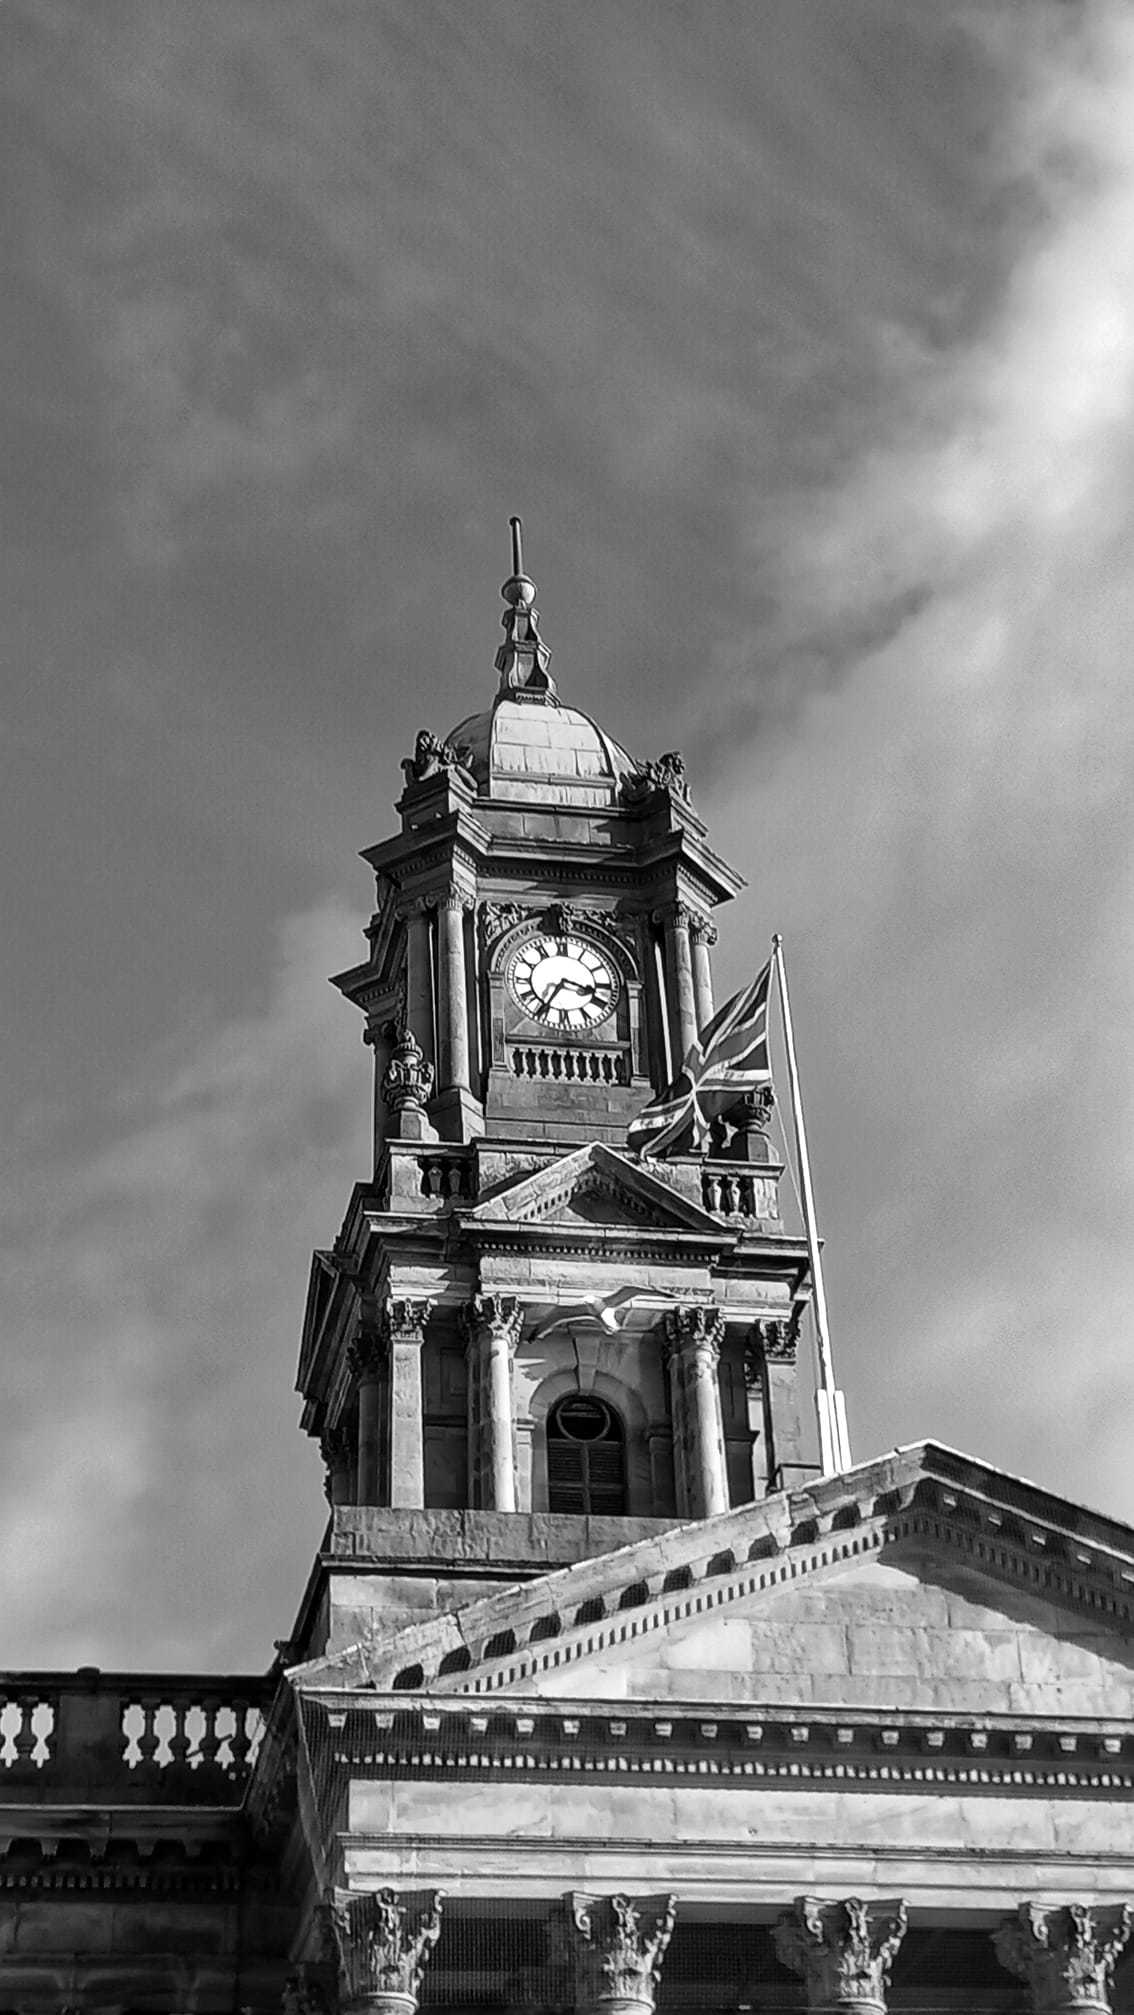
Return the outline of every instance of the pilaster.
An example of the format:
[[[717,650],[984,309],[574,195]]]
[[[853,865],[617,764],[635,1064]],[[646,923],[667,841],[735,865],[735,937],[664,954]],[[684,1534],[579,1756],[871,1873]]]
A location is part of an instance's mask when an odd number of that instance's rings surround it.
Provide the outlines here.
[[[774,1928],[776,1950],[781,1962],[804,1979],[808,2007],[815,2010],[844,2011],[849,2015],[885,2015],[890,1970],[908,1924],[906,1907],[903,1901],[867,1902],[855,1897],[829,1903],[808,1896],[798,1898],[791,1910],[781,1917]]]
[[[631,1898],[623,1894],[600,1896],[573,1891],[566,1899],[571,1954],[574,1964],[576,2009],[603,2015],[652,2015],[656,2002],[661,1965],[675,1922],[675,1896],[663,1895]]]
[[[421,1508],[424,1504],[424,1449],[423,1388],[421,1358],[424,1328],[434,1304],[428,1300],[395,1299],[388,1302],[382,1312],[382,1332],[388,1356],[388,1399],[389,1501],[392,1508]]]
[[[1116,1958],[1129,1939],[1134,1913],[1127,1904],[1096,1908],[1076,1903],[1047,1907],[1027,1902],[992,1935],[997,1956],[1004,1968],[1029,1984],[1035,2015],[1103,2015],[1110,2009],[1112,1976]]]
[[[794,1481],[792,1473],[803,1462],[803,1438],[797,1374],[798,1324],[794,1318],[768,1318],[756,1320],[749,1335],[749,1352],[762,1383],[765,1438],[771,1487],[781,1487]]]
[[[416,2015],[423,1973],[441,1932],[441,1892],[400,1893],[387,1888],[368,1894],[335,1891],[331,1916],[339,1963],[341,2015]]]

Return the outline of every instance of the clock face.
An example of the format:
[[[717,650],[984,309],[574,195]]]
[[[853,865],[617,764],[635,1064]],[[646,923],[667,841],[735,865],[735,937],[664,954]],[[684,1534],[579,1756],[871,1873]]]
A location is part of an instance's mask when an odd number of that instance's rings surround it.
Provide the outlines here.
[[[576,1032],[593,1027],[611,1015],[618,996],[618,980],[611,962],[594,944],[575,936],[541,935],[525,943],[514,956],[508,971],[508,985],[521,1010],[553,1031]]]

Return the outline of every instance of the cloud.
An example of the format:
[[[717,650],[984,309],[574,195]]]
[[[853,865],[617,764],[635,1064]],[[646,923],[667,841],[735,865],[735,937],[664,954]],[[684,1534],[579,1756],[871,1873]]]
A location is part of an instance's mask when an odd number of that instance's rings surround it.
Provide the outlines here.
[[[292,1381],[310,1245],[334,1237],[350,1175],[366,1170],[367,1064],[348,1010],[338,1006],[322,975],[348,958],[358,922],[331,901],[287,921],[259,1011],[168,1036],[140,1061],[116,1108],[112,1143],[77,1165],[43,1154],[34,1179],[6,1198],[8,1348],[18,1373],[7,1429],[0,1558],[7,1602],[9,1662],[17,1665],[138,1662],[224,1666],[265,1666],[289,1623],[322,1523],[318,1458],[298,1444]]]
[[[801,949],[828,1189],[838,1202],[838,1240],[858,1240],[847,1266],[844,1381],[856,1392],[860,1442],[871,1445],[884,1418],[894,1439],[928,1433],[959,1441],[982,1419],[983,1453],[1042,1474],[1049,1485],[1134,1516],[1123,1420],[1134,1266],[1122,1228],[1132,1217],[1134,951],[1130,928],[1134,727],[1128,645],[1134,613],[1134,24],[1127,10],[1101,6],[1046,16],[1030,40],[1003,147],[1020,226],[1001,292],[964,342],[920,359],[882,433],[830,481],[751,519],[750,548],[777,598],[763,646],[793,668],[800,685],[744,744],[745,773],[722,786],[717,832],[751,848],[756,800],[760,911],[792,920]],[[738,674],[728,704],[734,723],[752,704]]]

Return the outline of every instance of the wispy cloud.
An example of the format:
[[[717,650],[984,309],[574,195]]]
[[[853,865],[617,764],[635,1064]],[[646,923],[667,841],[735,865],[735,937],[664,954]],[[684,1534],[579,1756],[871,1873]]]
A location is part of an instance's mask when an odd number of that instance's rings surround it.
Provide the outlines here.
[[[140,1653],[158,1662],[267,1661],[300,1590],[295,1565],[317,1545],[322,1518],[317,1457],[298,1451],[292,1377],[309,1247],[332,1238],[345,1201],[344,1172],[366,1168],[367,1063],[349,1014],[337,1007],[322,975],[349,957],[357,922],[331,904],[288,921],[261,1010],[158,1045],[139,1064],[117,1112],[107,1115],[110,1144],[76,1165],[45,1155],[30,1182],[26,1161],[4,1200],[6,1345],[19,1387],[4,1469],[0,1523],[9,1663],[137,1662]],[[178,1602],[165,1609],[161,1590],[173,1583]]]
[[[776,584],[769,644],[798,666],[803,708],[755,747],[770,874],[760,896],[804,931],[822,1127],[843,1240],[874,1236],[878,1280],[863,1304],[843,1307],[861,1435],[870,1442],[881,1350],[889,1421],[964,1441],[979,1400],[984,1451],[1134,1514],[1124,1428],[1134,1264],[1118,1227],[1132,1216],[1134,947],[1129,923],[1134,841],[1134,709],[1128,665],[1134,598],[1134,25],[1126,8],[1067,10],[1029,42],[1005,145],[1022,224],[1001,294],[967,342],[920,362],[883,434],[830,483],[753,526],[752,550]],[[749,818],[751,780],[727,817],[738,838]],[[838,658],[837,678],[809,681],[808,666]]]

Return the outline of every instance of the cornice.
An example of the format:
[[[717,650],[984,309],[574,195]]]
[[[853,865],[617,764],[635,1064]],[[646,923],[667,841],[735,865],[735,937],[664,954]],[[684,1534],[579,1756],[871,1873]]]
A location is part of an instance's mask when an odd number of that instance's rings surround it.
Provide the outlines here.
[[[956,1788],[972,1793],[1079,1797],[1090,1791],[1121,1800],[1134,1799],[1134,1722],[1094,1721],[826,1708],[808,1704],[737,1708],[735,1703],[675,1711],[664,1705],[511,1699],[479,1710],[465,1702],[406,1705],[398,1695],[354,1694],[328,1699],[304,1695],[304,1709],[325,1718],[334,1765],[352,1777],[427,1781],[601,1779],[604,1784],[670,1781],[746,1786],[762,1783],[804,1788],[825,1784],[851,1789],[924,1792]]]
[[[362,1662],[372,1685],[413,1694],[488,1695],[540,1686],[543,1676],[639,1640],[808,1578],[811,1573],[903,1543],[962,1558],[1014,1593],[1024,1592],[1122,1632],[1134,1624],[1134,1534],[1066,1504],[1058,1527],[1037,1506],[1055,1503],[1025,1484],[932,1444],[921,1444],[804,1488],[786,1491],[546,1574],[534,1583],[484,1597],[368,1644]],[[321,1660],[294,1675],[301,1690],[355,1686],[352,1669]],[[1103,1531],[1123,1542],[1120,1549],[1102,1543]]]

